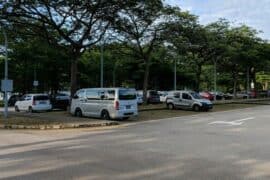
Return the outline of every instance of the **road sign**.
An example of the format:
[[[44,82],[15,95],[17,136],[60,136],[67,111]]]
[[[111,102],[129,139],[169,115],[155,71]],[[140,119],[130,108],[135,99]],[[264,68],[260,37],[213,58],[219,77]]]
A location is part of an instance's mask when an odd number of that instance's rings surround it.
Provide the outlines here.
[[[12,92],[13,90],[13,80],[1,80],[1,91],[6,92]]]
[[[37,87],[39,85],[39,81],[33,81],[33,86]]]

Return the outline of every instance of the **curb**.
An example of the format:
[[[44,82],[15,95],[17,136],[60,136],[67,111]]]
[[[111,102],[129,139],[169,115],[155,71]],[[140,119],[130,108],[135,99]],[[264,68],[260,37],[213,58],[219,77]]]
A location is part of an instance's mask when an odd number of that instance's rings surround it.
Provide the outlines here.
[[[66,129],[84,128],[92,128],[101,127],[112,126],[116,126],[120,124],[117,122],[106,122],[104,123],[91,123],[77,124],[79,123],[73,124],[70,123],[66,124],[51,124],[33,125],[12,125],[8,124],[6,125],[0,124],[0,129],[23,129],[40,130],[49,130]]]

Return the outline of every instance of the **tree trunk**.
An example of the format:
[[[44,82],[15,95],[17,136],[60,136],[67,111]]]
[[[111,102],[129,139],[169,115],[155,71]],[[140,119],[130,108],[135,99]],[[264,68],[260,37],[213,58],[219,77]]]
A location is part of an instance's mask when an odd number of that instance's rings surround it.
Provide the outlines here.
[[[147,96],[148,84],[149,76],[150,66],[150,62],[149,60],[145,60],[145,70],[144,75],[143,90],[143,96],[144,104],[147,104]]]
[[[233,72],[233,97],[236,98],[237,90],[237,79],[238,81],[237,73],[239,72]]]
[[[199,92],[200,88],[200,79],[202,70],[202,66],[200,65],[197,66],[196,76],[196,80],[195,91],[198,92]]]
[[[74,57],[71,62],[71,83],[70,81],[71,85],[70,83],[71,89],[70,88],[71,93],[71,96],[72,98],[75,93],[76,93],[77,89],[77,82],[78,66],[78,57],[80,56],[74,56]]]

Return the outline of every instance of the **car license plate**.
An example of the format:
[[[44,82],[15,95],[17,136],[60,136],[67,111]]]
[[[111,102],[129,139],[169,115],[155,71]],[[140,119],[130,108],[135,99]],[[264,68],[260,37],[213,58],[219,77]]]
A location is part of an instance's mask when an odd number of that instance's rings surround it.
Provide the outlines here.
[[[126,108],[126,109],[130,109],[131,107],[131,105],[127,105]]]

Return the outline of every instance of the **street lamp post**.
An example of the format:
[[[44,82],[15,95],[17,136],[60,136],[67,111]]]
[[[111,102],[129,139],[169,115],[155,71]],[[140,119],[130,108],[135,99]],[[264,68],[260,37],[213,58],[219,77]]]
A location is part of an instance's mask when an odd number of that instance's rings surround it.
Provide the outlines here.
[[[103,87],[103,83],[104,79],[103,81],[103,75],[104,61],[104,40],[101,44],[101,50],[100,48],[101,53],[100,66],[100,87]]]
[[[3,36],[4,34],[5,44],[5,67],[4,80],[6,80],[7,82],[8,78],[8,42],[6,33],[4,29],[5,28],[2,28]],[[4,94],[4,117],[7,118],[8,116],[8,104],[7,89],[5,89]]]
[[[214,63],[214,101],[216,101],[217,91],[217,61],[215,58]]]
[[[176,59],[175,57],[174,64],[174,90],[178,89],[177,88],[176,85],[177,87],[177,74],[176,69],[177,71],[177,64]]]

